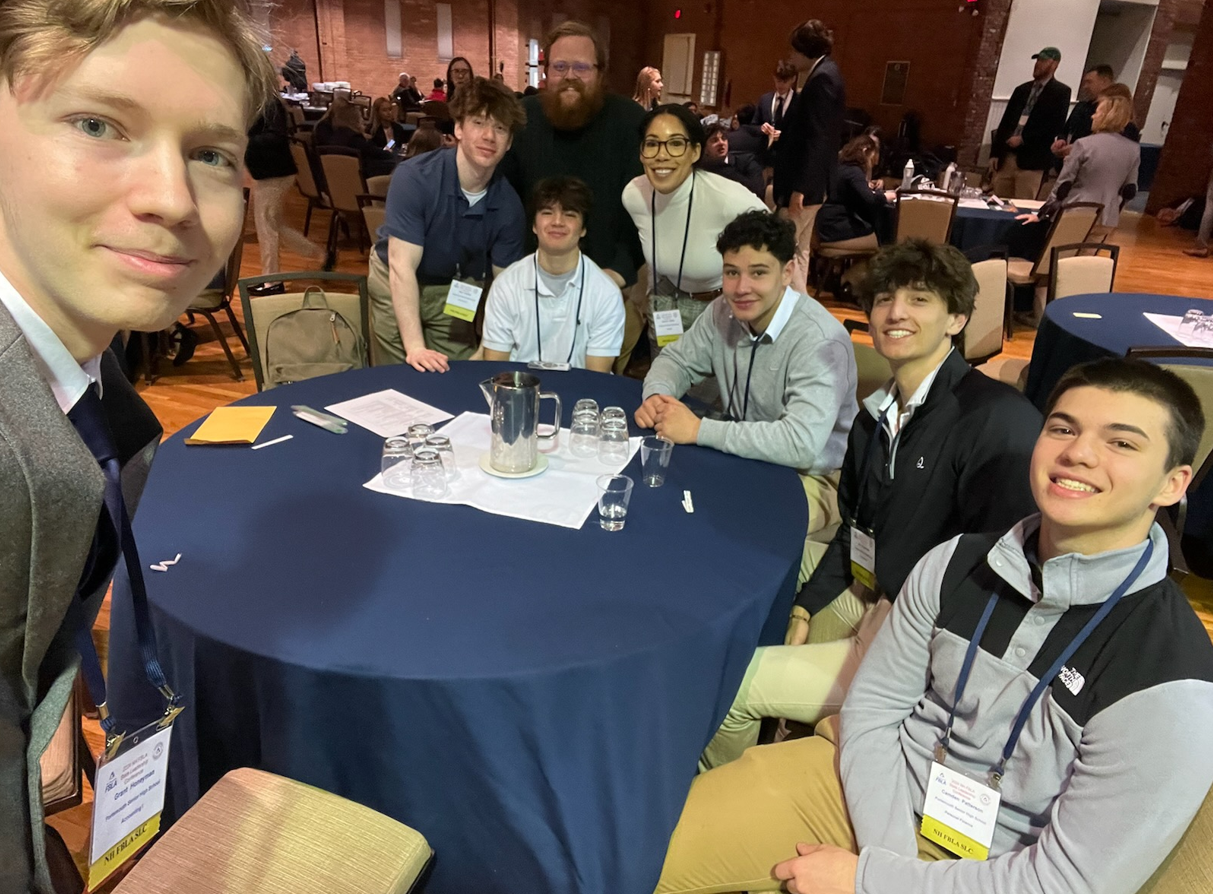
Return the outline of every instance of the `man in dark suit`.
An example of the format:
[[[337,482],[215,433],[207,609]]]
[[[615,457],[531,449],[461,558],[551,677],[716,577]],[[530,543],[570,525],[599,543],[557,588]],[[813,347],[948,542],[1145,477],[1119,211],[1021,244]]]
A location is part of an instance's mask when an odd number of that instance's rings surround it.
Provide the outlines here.
[[[841,144],[845,110],[845,86],[838,66],[829,56],[833,43],[832,31],[820,20],[810,20],[795,28],[790,38],[792,49],[791,62],[799,72],[807,72],[807,79],[802,90],[786,115],[774,171],[773,196],[776,206],[785,209],[792,219],[799,220],[803,207],[822,204]]]
[[[1052,143],[1051,150],[1057,160],[1055,167],[1060,168],[1070,153],[1074,142],[1092,134],[1093,117],[1101,93],[1115,83],[1114,71],[1110,65],[1102,64],[1088,69],[1084,74],[1080,83],[1078,98],[1065,123],[1064,132]]]
[[[767,137],[769,141],[769,149],[761,158],[765,166],[772,167],[779,150],[779,140],[784,126],[784,122],[797,95],[795,88],[797,73],[795,66],[781,59],[774,70],[774,89],[762,95],[757,104],[754,122]]]
[[[247,129],[276,88],[276,79],[243,2],[202,0],[186,9],[163,0],[124,3],[125,15],[115,16],[116,0],[82,11],[84,4],[40,0],[8,0],[0,6],[0,532],[0,893],[67,894],[81,885],[62,842],[44,828],[39,760],[63,716],[81,662],[75,643],[86,642],[115,565],[124,556],[135,570],[127,519],[137,503],[161,430],[155,418],[124,378],[107,347],[119,330],[158,331],[170,325],[222,265],[243,228],[242,163]],[[36,60],[66,56],[80,46],[91,47],[68,66],[47,68]]]
[[[1034,199],[1040,187],[1044,173],[1054,162],[1052,147],[1054,140],[1064,130],[1071,94],[1071,88],[1053,77],[1062,57],[1057,47],[1046,47],[1032,57],[1035,61],[1033,79],[1020,85],[1013,91],[993,140],[990,163],[993,190],[999,197]]]

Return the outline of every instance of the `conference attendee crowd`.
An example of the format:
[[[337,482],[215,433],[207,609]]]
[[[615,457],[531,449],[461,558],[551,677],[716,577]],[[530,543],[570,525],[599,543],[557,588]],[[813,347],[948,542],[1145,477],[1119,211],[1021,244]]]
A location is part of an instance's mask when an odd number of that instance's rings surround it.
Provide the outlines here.
[[[808,519],[784,644],[758,647],[700,759],[656,891],[927,892],[975,891],[1135,893],[1179,841],[1213,783],[1203,746],[1213,740],[1213,644],[1168,571],[1169,544],[1154,516],[1183,500],[1206,420],[1190,385],[1146,361],[1107,359],[1071,368],[1039,411],[1018,391],[969,366],[962,348],[979,287],[969,260],[954,246],[891,236],[879,130],[847,132],[844,78],[827,24],[813,18],[796,27],[773,70],[773,89],[734,116],[702,119],[693,104],[664,104],[661,71],[644,67],[631,97],[606,91],[607,53],[593,28],[569,19],[543,41],[544,90],[522,97],[457,56],[426,99],[408,74],[364,113],[351,96],[336,96],[312,129],[312,147],[356,154],[364,176],[391,175],[366,268],[376,360],[442,376],[455,361],[518,362],[619,374],[648,354],[633,425],[670,441],[790,468],[804,493]],[[32,42],[54,47],[76,27],[47,0],[0,4],[0,474],[6,519],[0,606],[0,891],[66,891],[31,779],[76,675],[77,625],[95,616],[115,566],[134,549],[129,522],[159,428],[104,351],[119,329],[150,331],[172,324],[237,239],[241,152],[252,178],[262,273],[280,272],[279,245],[331,266],[332,258],[283,221],[285,196],[296,172],[286,108],[267,88],[273,77],[238,4],[199,1],[181,24],[151,2],[52,78],[73,97],[93,77],[130,92],[175,135],[204,121],[234,146],[190,156],[197,227],[178,227],[170,199],[145,195],[141,235],[98,258],[64,236],[75,218],[69,179],[46,178],[47,168],[114,176],[91,154],[115,124],[88,107],[64,130],[54,91],[28,91]],[[1001,197],[1048,197],[1022,228],[1027,241],[1070,201],[1099,201],[1108,233],[1140,162],[1131,102],[1102,65],[1086,72],[1072,113],[1069,88],[1055,79],[1059,50],[1036,53],[1032,80],[1016,88],[994,136],[988,178]],[[804,288],[812,232],[821,241],[869,251],[853,282],[875,349],[891,374],[874,392],[862,394],[851,333]],[[100,220],[126,200],[116,191],[154,172],[132,156],[127,176],[86,197]],[[162,72],[135,74],[140,40],[174,49]],[[186,116],[149,84],[177,79],[200,99]],[[817,734],[760,743],[765,719],[817,727]],[[44,522],[37,507],[55,505],[88,524]],[[449,312],[454,295],[474,296],[474,319]],[[54,24],[45,34],[27,25],[40,15]]]

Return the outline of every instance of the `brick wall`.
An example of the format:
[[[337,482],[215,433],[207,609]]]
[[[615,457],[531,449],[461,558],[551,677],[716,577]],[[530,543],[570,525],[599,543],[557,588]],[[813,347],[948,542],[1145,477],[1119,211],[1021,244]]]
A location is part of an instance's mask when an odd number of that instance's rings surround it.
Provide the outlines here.
[[[1139,125],[1145,124],[1167,46],[1170,43],[1177,13],[1183,0],[1160,0],[1143,63],[1134,94],[1134,118]]]
[[[1210,171],[1210,145],[1213,140],[1213,66],[1213,4],[1206,3],[1200,18],[1191,55],[1162,152],[1158,169],[1150,195],[1148,210],[1153,212],[1186,196],[1204,194]]]
[[[987,0],[981,6],[977,26],[974,31],[962,78],[966,87],[962,105],[961,132],[957,143],[960,164],[976,165],[981,146],[986,138],[986,127],[1008,19],[1012,0]]]

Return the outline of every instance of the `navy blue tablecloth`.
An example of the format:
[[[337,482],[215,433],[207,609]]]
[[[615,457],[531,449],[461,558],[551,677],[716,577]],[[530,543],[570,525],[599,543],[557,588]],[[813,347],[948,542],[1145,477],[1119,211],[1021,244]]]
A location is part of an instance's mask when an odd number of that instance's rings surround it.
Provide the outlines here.
[[[324,405],[392,387],[453,413],[486,410],[476,382],[507,364],[456,363],[446,375],[421,374],[401,365],[358,371],[268,391],[240,403],[278,406],[259,441],[290,433],[294,439],[265,449],[184,446],[195,424],[162,444],[134,526],[144,565],[182,554],[166,573],[146,572],[166,673],[188,702],[173,739],[167,816],[177,817],[231,767],[255,766],[341,794],[416,827],[438,853],[426,892],[651,892],[701,752],[726,712],[756,644],[779,640],[791,601],[808,517],[803,490],[794,471],[692,446],[676,446],[666,487],[644,488],[635,459],[627,472],[638,482],[624,531],[604,533],[593,514],[580,531],[374,493],[361,486],[377,472],[382,439],[353,425],[346,436],[329,433],[292,417],[290,404]],[[110,705],[124,726],[153,718],[161,706],[141,674],[123,582],[118,579],[112,619]],[[566,415],[581,396],[634,410],[641,395],[638,381],[573,370],[543,375],[543,386],[562,394]],[[684,488],[694,492],[694,515],[680,507]]]
[[[1006,245],[1008,232],[1015,223],[1015,212],[976,208],[957,207],[949,242],[962,251],[981,246]]]

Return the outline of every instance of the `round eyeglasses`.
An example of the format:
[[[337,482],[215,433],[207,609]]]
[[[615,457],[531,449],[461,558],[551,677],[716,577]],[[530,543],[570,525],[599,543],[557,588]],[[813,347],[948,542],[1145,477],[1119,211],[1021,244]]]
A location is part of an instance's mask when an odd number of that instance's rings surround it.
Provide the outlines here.
[[[583,80],[598,66],[595,64],[580,62],[570,63],[562,61],[557,61],[549,64],[548,68],[553,73],[562,78],[571,73],[576,77]]]
[[[683,156],[690,144],[690,140],[682,136],[674,136],[667,140],[658,140],[654,138],[645,138],[641,146],[641,157],[646,158],[655,158],[663,145],[668,155],[675,158]]]

